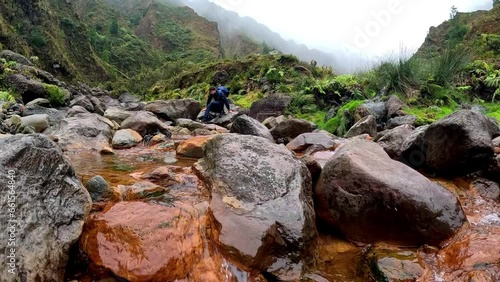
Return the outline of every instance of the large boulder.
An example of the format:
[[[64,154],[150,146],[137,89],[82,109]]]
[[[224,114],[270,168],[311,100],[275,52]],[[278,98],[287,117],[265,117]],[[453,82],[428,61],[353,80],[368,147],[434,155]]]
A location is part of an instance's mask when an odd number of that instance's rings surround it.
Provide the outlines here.
[[[284,94],[274,94],[259,100],[253,103],[250,109],[249,116],[261,122],[267,118],[272,116],[277,117],[284,114],[287,107],[291,101],[291,97]]]
[[[138,202],[121,202],[116,204],[100,213],[93,214],[87,222],[80,242],[80,246],[92,265],[108,270],[127,281],[175,281],[184,280],[189,276],[196,281],[223,281],[221,277],[205,280],[209,277],[198,277],[194,276],[197,263],[203,258],[204,244],[197,213],[183,208],[162,206],[136,201]],[[204,266],[209,268],[214,262]]]
[[[292,119],[287,119],[279,123],[274,127],[270,131],[274,139],[278,143],[285,143],[285,144],[289,142],[301,134],[313,132],[315,128],[315,125],[309,122],[309,121],[291,118]]]
[[[26,57],[22,55],[9,50],[2,50],[4,51],[0,52],[0,58],[2,58],[8,61],[12,61],[20,64],[29,66],[33,66],[33,63],[26,58]]]
[[[432,124],[425,132],[422,142],[422,150],[425,156],[426,164],[433,171],[443,174],[457,174],[469,172],[482,168],[493,156],[491,121],[482,114],[474,111],[464,110],[452,114],[445,118]]]
[[[174,122],[176,119],[185,118],[195,120],[200,112],[201,108],[200,103],[193,99],[178,99],[174,100],[170,100],[166,101],[158,100],[150,103],[146,105],[146,110],[151,112],[155,114],[160,118]]]
[[[248,135],[259,136],[267,139],[274,142],[273,137],[267,128],[261,123],[259,121],[247,116],[248,115],[242,115],[235,119],[231,127],[231,133],[236,133],[244,135]]]
[[[406,140],[412,133],[414,129],[411,125],[402,125],[389,131],[380,138],[377,142],[386,152],[392,159],[399,160],[401,156],[402,148],[401,150],[403,144]]]
[[[170,136],[170,132],[168,130],[167,126],[156,117],[153,113],[145,111],[139,111],[135,112],[121,123],[121,129],[131,129],[137,132],[142,136],[151,135],[156,135],[157,132],[161,133],[165,135]]]
[[[294,157],[285,147],[277,145],[262,137],[225,134],[215,137],[207,143],[203,159],[195,165],[201,177],[208,186],[211,192],[210,215],[215,230],[213,230],[214,241],[225,255],[241,265],[268,272],[277,272],[286,264],[300,263],[300,259],[307,257],[307,245],[316,235],[314,210],[311,195],[311,176],[306,166]]]
[[[332,228],[339,230],[350,240],[368,243],[379,242],[379,241],[409,246],[417,246],[425,244],[437,245],[453,235],[463,224],[466,220],[461,207],[456,197],[441,186],[432,182],[421,174],[407,166],[390,158],[379,145],[370,141],[358,139],[349,142],[337,151],[324,167],[315,190],[317,214]]]
[[[349,138],[364,134],[368,134],[371,136],[375,136],[377,133],[377,123],[375,118],[372,114],[363,118],[353,125],[346,134],[346,137]]]
[[[429,125],[425,125],[417,128],[407,137],[401,146],[400,151],[401,149],[400,161],[406,164],[411,167],[416,168],[422,168],[425,164],[425,156],[423,150],[423,141],[426,131],[429,127]]]
[[[0,234],[0,268],[1,275],[0,281],[63,281],[70,249],[80,236],[84,222],[91,208],[91,200],[88,193],[80,182],[71,165],[63,155],[58,146],[43,135],[18,135],[0,139],[0,178],[3,182],[2,187],[3,195],[0,199],[0,220],[3,230]],[[15,263],[11,264],[14,259]]]
[[[99,151],[104,148],[110,147],[109,143],[113,135],[113,123],[107,119],[95,114],[86,113],[66,118],[60,123],[50,128],[45,133],[54,135],[59,139],[59,143],[65,150],[92,149]]]
[[[7,81],[8,86],[12,87],[18,93],[22,96],[22,99],[25,104],[30,102],[38,98],[47,98],[47,92],[41,82],[27,78],[27,77],[21,74],[12,74],[7,76],[6,83]]]

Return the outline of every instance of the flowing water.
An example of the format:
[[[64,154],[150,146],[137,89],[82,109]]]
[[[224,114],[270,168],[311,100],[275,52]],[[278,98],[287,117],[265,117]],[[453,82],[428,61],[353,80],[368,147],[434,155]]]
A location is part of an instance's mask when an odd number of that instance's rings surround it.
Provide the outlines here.
[[[174,267],[186,275],[187,279],[178,281],[225,281],[232,282],[267,281],[261,274],[250,271],[244,271],[219,253],[211,240],[211,224],[206,215],[209,198],[205,187],[192,172],[191,167],[196,161],[192,159],[175,159],[175,151],[155,148],[138,147],[133,149],[118,151],[116,155],[102,155],[90,152],[67,153],[82,183],[86,183],[92,176],[101,175],[114,187],[146,186],[148,181],[168,187],[167,193],[129,202],[111,203],[93,209],[91,216],[94,220],[92,224],[86,224],[84,234],[96,231],[103,234],[83,240],[73,249],[66,275],[68,280],[89,281],[125,281],[106,270],[89,262],[88,258],[103,262],[108,260],[104,254],[111,256],[129,256],[126,268],[142,268],[131,274],[124,270],[127,277],[137,280],[136,273],[148,278],[150,269],[161,267],[153,261],[149,264],[136,260],[137,250],[161,263],[165,262],[161,256],[178,258],[183,263]],[[461,202],[470,224],[466,226],[440,250],[425,246],[418,249],[399,248],[392,246],[380,245],[357,246],[319,228],[320,234],[317,243],[312,247],[314,256],[298,271],[302,273],[302,281],[372,281],[374,263],[384,268],[384,263],[391,260],[408,266],[402,267],[403,271],[391,270],[394,275],[404,277],[416,271],[419,278],[400,281],[500,281],[500,203],[481,197],[467,180],[449,181],[434,179],[457,195]],[[167,244],[174,244],[179,253],[165,251],[154,246],[163,236],[169,238]],[[135,226],[146,233],[139,239],[127,235]],[[125,227],[119,232],[104,224],[117,221]],[[112,240],[121,243],[110,248]],[[142,211],[147,217],[136,216]],[[84,253],[80,248],[86,248],[88,253]],[[172,268],[165,275],[170,275]]]

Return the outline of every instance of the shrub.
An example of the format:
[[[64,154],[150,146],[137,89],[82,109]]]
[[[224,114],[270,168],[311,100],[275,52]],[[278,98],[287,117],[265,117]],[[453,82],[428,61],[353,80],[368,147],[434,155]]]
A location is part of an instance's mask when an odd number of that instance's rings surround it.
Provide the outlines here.
[[[404,58],[400,58],[396,60],[389,60],[384,62],[377,67],[374,75],[376,78],[379,89],[387,88],[388,91],[403,93],[408,96],[412,89],[420,88],[421,80],[421,64],[417,59],[411,58],[410,59]]]
[[[0,101],[15,102],[15,98],[13,94],[7,91],[0,91]]]
[[[47,84],[43,84],[43,85],[46,90],[48,95],[47,99],[48,99],[52,106],[59,106],[64,105],[66,97],[66,94],[64,90],[55,85]]]
[[[434,64],[433,73],[433,79],[436,84],[443,86],[448,86],[452,85],[455,81],[457,77],[466,67],[470,62],[472,57],[469,50],[462,48],[447,48],[436,60]]]

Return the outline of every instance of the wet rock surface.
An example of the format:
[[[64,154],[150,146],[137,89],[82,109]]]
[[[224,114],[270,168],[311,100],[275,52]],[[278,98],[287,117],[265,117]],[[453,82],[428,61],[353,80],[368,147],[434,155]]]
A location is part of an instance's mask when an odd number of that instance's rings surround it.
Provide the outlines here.
[[[368,243],[380,241],[406,245],[420,245],[424,244],[437,245],[454,235],[463,224],[465,219],[462,209],[457,199],[452,194],[442,187],[433,183],[419,173],[399,162],[391,160],[381,147],[375,143],[363,140],[352,140],[338,150],[326,164],[315,188],[316,208],[319,217],[326,221],[333,228],[339,230],[348,238],[352,240]]]
[[[1,184],[6,197],[1,197],[0,204],[3,211],[0,215],[0,221],[5,229],[0,235],[2,242],[0,246],[0,269],[2,273],[0,281],[63,281],[64,272],[69,258],[69,249],[78,239],[82,231],[84,221],[89,213],[91,205],[91,198],[77,177],[73,168],[64,156],[58,146],[43,135],[17,135],[0,139],[0,176],[2,181],[10,180],[10,186]],[[11,248],[15,248],[15,267],[9,266],[7,256],[12,253]],[[14,239],[15,245],[8,247],[9,238],[13,238],[10,234],[15,234]],[[14,276],[9,273],[7,269],[16,269]],[[10,191],[15,191],[9,195],[15,197],[10,199],[6,196]]]
[[[311,194],[311,178],[306,166],[294,158],[288,150],[272,143],[265,138],[230,134],[217,136],[207,143],[202,161],[197,164],[198,172],[211,191],[210,217],[217,228],[214,232],[214,240],[225,254],[242,266],[251,267],[264,271],[280,273],[280,262],[287,261],[292,265],[300,262],[300,254],[307,250],[307,245],[316,235]],[[286,168],[279,163],[288,163]]]

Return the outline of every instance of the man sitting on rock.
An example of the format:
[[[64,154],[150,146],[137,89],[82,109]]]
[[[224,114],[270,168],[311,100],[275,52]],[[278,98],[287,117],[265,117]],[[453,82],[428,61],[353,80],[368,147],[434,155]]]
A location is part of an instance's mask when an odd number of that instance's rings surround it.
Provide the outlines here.
[[[210,113],[211,115],[211,112],[222,114],[224,113],[224,106],[226,106],[229,111],[230,112],[231,112],[229,102],[226,96],[223,92],[224,91],[218,90],[215,86],[211,86],[210,88],[207,102],[204,116],[202,119],[203,122],[208,122],[211,118]]]

